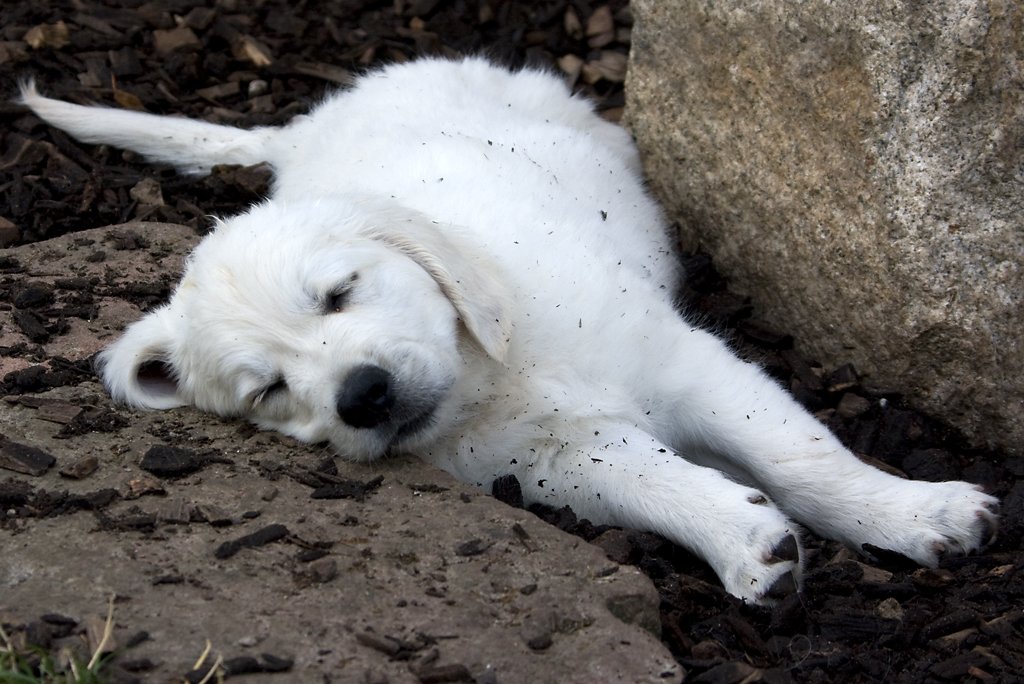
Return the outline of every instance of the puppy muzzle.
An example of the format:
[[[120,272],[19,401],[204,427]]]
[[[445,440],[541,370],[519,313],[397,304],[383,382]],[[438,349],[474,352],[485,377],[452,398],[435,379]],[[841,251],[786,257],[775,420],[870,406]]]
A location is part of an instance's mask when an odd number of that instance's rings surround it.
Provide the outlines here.
[[[409,437],[429,427],[440,400],[441,392],[416,392],[404,391],[401,385],[391,373],[377,365],[362,365],[351,370],[344,379],[336,400],[336,412],[341,421],[352,428],[371,430],[390,435],[390,444]]]
[[[350,371],[343,382],[336,403],[337,414],[345,424],[355,428],[375,428],[391,419],[395,404],[394,379],[392,375],[378,366],[364,365]]]

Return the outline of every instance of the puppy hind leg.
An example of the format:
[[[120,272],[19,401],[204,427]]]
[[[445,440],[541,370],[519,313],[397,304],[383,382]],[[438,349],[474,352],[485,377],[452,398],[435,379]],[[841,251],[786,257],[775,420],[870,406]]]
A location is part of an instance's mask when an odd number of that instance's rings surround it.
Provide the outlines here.
[[[525,500],[559,506],[568,504],[577,515],[598,524],[611,524],[657,532],[705,559],[731,594],[755,603],[770,603],[798,589],[800,580],[800,547],[797,527],[766,499],[760,491],[735,483],[716,470],[692,464],[636,427],[605,423],[593,434],[581,435],[548,450],[539,450],[536,458],[521,467],[518,473]]]
[[[665,429],[665,439],[683,451],[710,451],[765,490],[786,514],[824,536],[842,541],[856,550],[869,551],[873,547],[899,553],[925,565],[934,566],[944,553],[967,553],[981,548],[995,535],[995,499],[976,486],[962,482],[929,483],[903,479],[874,468],[857,458],[823,425],[758,368],[735,357],[718,339],[698,329],[688,329],[677,347],[686,351],[673,357],[670,372],[661,374],[659,391],[672,398],[654,411],[656,422]]]

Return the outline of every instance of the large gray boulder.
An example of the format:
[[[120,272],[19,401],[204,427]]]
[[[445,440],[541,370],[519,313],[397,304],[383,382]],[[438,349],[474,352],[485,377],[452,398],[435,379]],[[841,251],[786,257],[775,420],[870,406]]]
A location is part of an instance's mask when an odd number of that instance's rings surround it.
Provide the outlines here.
[[[633,0],[635,22],[627,84],[627,122],[638,140],[652,185],[680,227],[684,247],[706,247],[737,290],[750,295],[761,314],[775,326],[795,334],[798,346],[828,366],[850,361],[872,381],[905,392],[917,405],[957,425],[976,443],[1021,452],[1024,441],[1024,267],[1024,10],[1020,3],[959,0],[912,3],[876,0],[854,3],[723,0],[719,2]]]

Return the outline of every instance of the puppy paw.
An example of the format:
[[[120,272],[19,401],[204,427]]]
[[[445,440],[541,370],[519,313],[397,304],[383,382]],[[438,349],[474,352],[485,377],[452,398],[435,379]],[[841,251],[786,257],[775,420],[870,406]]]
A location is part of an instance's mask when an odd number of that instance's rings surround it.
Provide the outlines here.
[[[968,554],[979,550],[994,541],[998,527],[998,500],[984,492],[979,486],[963,482],[948,482],[934,483],[907,481],[890,491],[890,503],[869,512],[871,520],[860,524],[861,538],[854,545],[869,555],[878,555],[873,551],[880,550],[900,554],[924,566],[935,567],[944,556]]]
[[[726,590],[733,595],[755,605],[771,605],[798,591],[801,583],[801,548],[796,535],[788,532],[771,547],[763,547],[744,557],[735,559],[737,563],[721,576]]]
[[[749,500],[752,504],[765,507],[759,517],[763,519],[749,529],[746,537],[729,555],[724,568],[716,568],[726,590],[730,593],[750,603],[758,605],[771,605],[800,590],[802,575],[801,563],[802,549],[795,525],[769,503],[762,495]]]

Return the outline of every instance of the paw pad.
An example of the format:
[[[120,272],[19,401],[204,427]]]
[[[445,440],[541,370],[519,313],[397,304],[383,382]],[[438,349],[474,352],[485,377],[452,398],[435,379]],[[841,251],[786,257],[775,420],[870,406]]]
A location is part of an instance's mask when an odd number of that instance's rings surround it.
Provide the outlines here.
[[[798,585],[792,572],[787,572],[774,581],[764,595],[765,598],[774,601],[779,601],[798,591]]]
[[[786,536],[772,549],[771,554],[767,562],[770,564],[774,564],[782,562],[798,562],[800,557],[799,552],[799,545],[794,535],[791,534]]]

